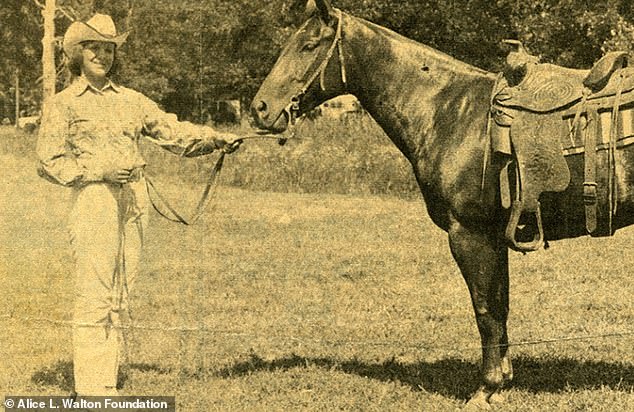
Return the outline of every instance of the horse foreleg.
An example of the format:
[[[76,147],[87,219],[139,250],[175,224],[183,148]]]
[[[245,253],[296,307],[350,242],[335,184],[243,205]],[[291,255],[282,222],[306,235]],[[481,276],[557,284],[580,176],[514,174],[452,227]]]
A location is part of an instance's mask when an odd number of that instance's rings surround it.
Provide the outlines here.
[[[482,345],[482,385],[471,399],[469,403],[475,406],[487,406],[490,402],[498,400],[499,391],[512,377],[512,368],[508,351],[507,321],[509,308],[508,296],[509,290],[508,261],[508,249],[498,237],[496,231],[476,230],[466,227],[454,220],[449,228],[449,238],[451,250],[469,289]]]

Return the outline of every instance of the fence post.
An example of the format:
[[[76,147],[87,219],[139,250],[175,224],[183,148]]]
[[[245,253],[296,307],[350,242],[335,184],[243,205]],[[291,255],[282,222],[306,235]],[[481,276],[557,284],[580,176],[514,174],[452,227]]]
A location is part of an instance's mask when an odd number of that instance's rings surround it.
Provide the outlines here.
[[[19,128],[20,108],[20,90],[19,69],[15,69],[15,124],[15,128],[17,129]]]

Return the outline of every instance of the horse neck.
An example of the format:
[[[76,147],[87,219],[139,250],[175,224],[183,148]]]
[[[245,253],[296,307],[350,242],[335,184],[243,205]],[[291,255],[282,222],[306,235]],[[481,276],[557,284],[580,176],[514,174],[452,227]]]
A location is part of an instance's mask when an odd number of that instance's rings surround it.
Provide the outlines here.
[[[429,47],[413,41],[384,28],[345,14],[344,19],[344,54],[348,76],[348,92],[355,95],[362,105],[413,164],[431,155],[428,148],[437,146],[437,140],[447,136],[442,120],[451,119],[455,122],[460,121],[459,117],[467,112],[479,111],[479,118],[484,129],[492,90],[495,82],[495,75],[464,63]]]

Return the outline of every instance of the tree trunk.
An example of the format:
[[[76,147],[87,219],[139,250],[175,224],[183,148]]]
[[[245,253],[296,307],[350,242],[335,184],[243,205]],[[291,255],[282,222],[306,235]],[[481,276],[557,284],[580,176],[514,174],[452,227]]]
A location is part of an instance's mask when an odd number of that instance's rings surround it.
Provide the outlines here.
[[[42,111],[43,113],[49,100],[55,93],[56,78],[55,59],[55,25],[54,21],[56,8],[56,0],[46,0],[45,6],[42,10],[42,14],[44,22],[44,34],[42,40],[43,49],[42,60],[42,66],[43,70],[42,75],[43,92],[42,99]]]

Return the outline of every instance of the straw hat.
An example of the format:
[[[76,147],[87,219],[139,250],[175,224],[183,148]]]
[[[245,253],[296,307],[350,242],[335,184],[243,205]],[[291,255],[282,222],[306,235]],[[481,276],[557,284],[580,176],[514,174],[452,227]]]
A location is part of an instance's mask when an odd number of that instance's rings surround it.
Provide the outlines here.
[[[96,14],[85,22],[75,22],[70,25],[65,34],[63,40],[63,49],[66,54],[70,55],[72,48],[82,42],[89,41],[113,42],[119,48],[127,39],[129,32],[118,34],[114,22],[110,16],[102,14]]]

